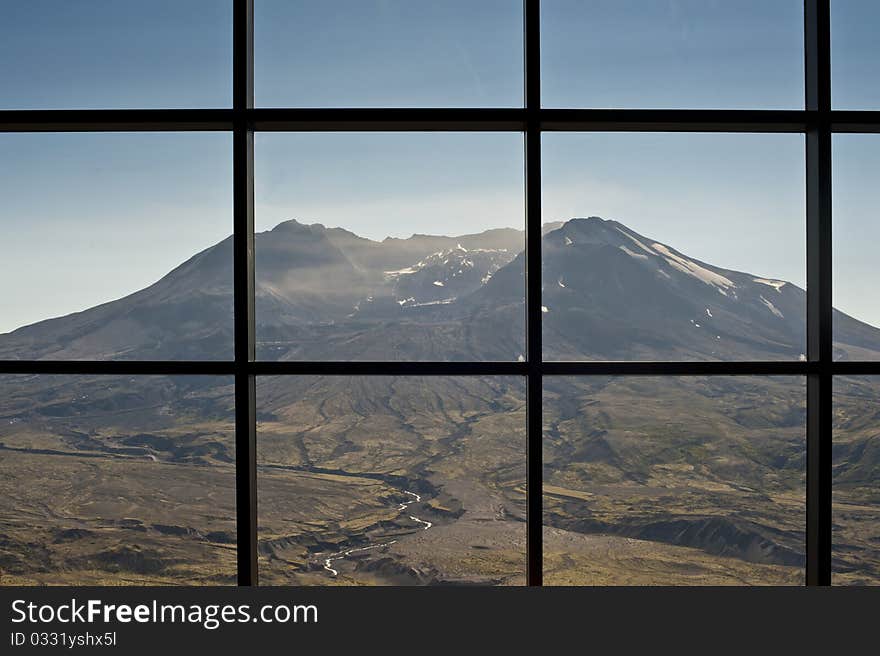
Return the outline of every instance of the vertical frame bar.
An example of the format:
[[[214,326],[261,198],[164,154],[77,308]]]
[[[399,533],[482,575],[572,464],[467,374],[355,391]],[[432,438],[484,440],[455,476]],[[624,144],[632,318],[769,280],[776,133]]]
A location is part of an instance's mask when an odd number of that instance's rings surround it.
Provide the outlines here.
[[[811,586],[831,584],[832,516],[832,375],[833,353],[832,242],[831,131],[830,0],[805,0],[805,106],[810,115],[806,139],[807,281],[807,354],[810,361],[819,363],[819,373],[808,375],[807,382],[807,471],[806,584]]]
[[[247,110],[253,107],[253,0],[235,0],[233,14],[233,175],[234,219],[233,236],[235,376],[236,495],[237,533],[237,579],[240,586],[258,585],[256,448],[255,377],[249,373],[249,364],[255,357],[254,311],[253,184],[253,134],[247,119]]]
[[[526,243],[526,329],[528,367],[527,400],[527,585],[540,587],[543,582],[543,549],[542,480],[543,476],[542,447],[542,326],[541,305],[542,283],[541,244],[541,166],[540,97],[540,0],[524,0],[524,89],[527,123],[525,138]]]

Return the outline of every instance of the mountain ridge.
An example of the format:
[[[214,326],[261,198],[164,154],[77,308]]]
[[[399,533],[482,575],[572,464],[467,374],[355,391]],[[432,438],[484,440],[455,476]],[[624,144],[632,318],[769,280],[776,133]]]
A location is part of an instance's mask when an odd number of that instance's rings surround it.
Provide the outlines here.
[[[524,353],[524,234],[510,227],[457,236],[420,235],[374,241],[342,228],[289,220],[255,235],[255,293],[258,348],[263,359],[516,359]],[[790,282],[714,266],[628,228],[626,224],[593,216],[546,224],[542,240],[544,342],[546,359],[803,359],[806,351],[805,290]],[[232,240],[231,236],[191,257],[150,286],[122,298],[66,316],[44,320],[0,336],[0,357],[11,359],[226,359],[232,357]],[[880,330],[835,310],[835,354],[837,358],[868,359],[880,356]]]

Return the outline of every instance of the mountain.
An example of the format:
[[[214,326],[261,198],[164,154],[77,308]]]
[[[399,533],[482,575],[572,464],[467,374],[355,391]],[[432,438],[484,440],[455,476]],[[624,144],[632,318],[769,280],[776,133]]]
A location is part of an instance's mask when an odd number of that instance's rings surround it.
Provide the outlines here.
[[[545,342],[551,343],[556,358],[583,357],[609,359],[804,359],[805,347],[806,291],[789,282],[758,277],[752,274],[720,268],[692,258],[670,246],[642,236],[617,222],[592,218],[571,220],[544,238],[544,272]],[[835,357],[878,357],[878,332],[875,328],[836,311],[834,315]]]
[[[524,233],[506,228],[457,237],[415,235],[407,239],[368,240],[342,229],[288,221],[255,236],[257,340],[260,358],[359,359],[516,360],[524,351]],[[615,222],[592,217],[547,225],[543,241],[543,297],[545,358],[552,359],[796,360],[805,357],[806,292],[792,283],[712,266]],[[24,327],[0,338],[0,358],[145,359],[211,359],[232,357],[232,320],[231,238],[198,254],[147,289],[90,310]],[[835,311],[835,355],[839,358],[868,359],[880,357],[880,330]]]
[[[594,219],[572,220],[544,238],[544,278],[545,342],[552,346],[553,356],[564,359],[595,358],[614,359],[797,359],[805,353],[806,296],[803,290],[785,281],[763,279],[753,275],[719,268],[689,257],[669,246],[635,233],[619,223]]]
[[[525,537],[525,385],[521,377],[272,377],[257,380],[261,576],[265,582],[303,584],[523,583]],[[547,377],[543,383],[545,580],[558,583],[797,583],[802,580],[805,459],[803,379],[776,377]],[[229,583],[234,581],[234,395],[230,379],[221,377],[0,376],[0,490],[10,509],[0,519],[0,576],[15,583]],[[259,358],[349,360],[516,360],[524,354],[524,235],[507,228],[460,236],[418,236],[372,241],[340,228],[288,221],[255,236],[257,346]],[[713,266],[617,222],[590,217],[543,226],[543,310],[545,359],[796,360],[804,355],[805,292],[792,283]],[[211,359],[232,357],[232,242],[228,238],[189,259],[154,284],[125,298],[0,335],[0,357],[10,359]],[[876,511],[880,505],[877,384],[873,379],[839,379],[835,388],[835,573],[848,583],[880,579]],[[880,358],[880,330],[835,311],[835,358]]]

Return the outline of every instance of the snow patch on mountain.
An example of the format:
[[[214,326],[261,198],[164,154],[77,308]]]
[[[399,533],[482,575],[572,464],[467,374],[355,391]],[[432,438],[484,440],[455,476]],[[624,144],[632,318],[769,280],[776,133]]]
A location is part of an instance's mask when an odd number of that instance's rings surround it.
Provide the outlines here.
[[[633,242],[646,253],[650,255],[657,255],[657,253],[648,247],[638,239],[633,236],[627,232],[616,226],[615,227],[618,231]]]
[[[647,260],[648,256],[643,254],[634,252],[627,247],[623,245],[618,247],[624,252],[631,257],[638,259]]]
[[[385,282],[390,284],[388,291],[393,299],[403,308],[418,307],[426,303],[446,300],[453,297],[460,298],[486,285],[498,270],[512,261],[516,254],[506,249],[489,249],[485,248],[467,249],[458,242],[455,247],[430,254],[414,264],[398,270],[384,271]],[[399,302],[411,298],[415,301]]]
[[[701,281],[706,284],[715,287],[722,295],[727,295],[727,290],[737,287],[731,280],[722,275],[709,270],[684,257],[676,254],[671,251],[664,245],[657,243],[653,243],[652,248],[663,256],[666,261],[674,268]]]
[[[393,271],[385,271],[384,275],[389,278],[398,276],[403,275],[415,273],[417,269],[413,267],[408,267]]]
[[[453,303],[457,300],[454,296],[450,298],[442,299],[427,302],[413,303],[406,307],[422,307],[438,305],[445,305]]]
[[[776,316],[779,318],[784,318],[783,313],[777,308],[776,308],[774,304],[765,298],[761,294],[760,299],[765,306]]]
[[[781,289],[786,283],[783,281],[759,278],[753,278],[753,282],[754,282],[772,287],[778,292],[781,293]]]

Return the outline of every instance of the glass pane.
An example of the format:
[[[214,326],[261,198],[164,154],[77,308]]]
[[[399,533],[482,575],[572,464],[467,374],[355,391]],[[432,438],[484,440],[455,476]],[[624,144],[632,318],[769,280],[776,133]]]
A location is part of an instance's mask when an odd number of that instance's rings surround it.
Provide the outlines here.
[[[271,585],[330,585],[525,584],[525,384],[522,378],[267,377],[257,380],[260,582]]]
[[[523,106],[523,21],[521,0],[445,0],[441,3],[428,0],[310,0],[295,2],[284,0],[255,0],[255,71],[256,99],[258,106],[329,107],[461,107],[465,106],[496,107]]]
[[[872,0],[831,0],[832,20],[832,103],[835,109],[880,109],[880,47],[877,40],[877,30],[880,25],[880,4]]]
[[[0,135],[0,231],[4,234],[0,249],[7,275],[0,278],[0,359],[76,359],[80,360],[185,359],[232,359],[232,270],[231,135],[220,133],[48,133]]]
[[[2,585],[235,585],[236,570],[234,397],[231,378],[209,377],[24,376],[0,376],[0,517]]]
[[[877,271],[876,244],[880,238],[880,223],[877,212],[880,195],[876,186],[876,177],[880,170],[880,135],[837,134],[833,136],[833,290],[834,306],[838,310],[834,315],[834,358],[841,360],[880,360],[880,299],[876,292]]]
[[[255,135],[257,356],[262,359],[354,360],[515,360],[524,355],[523,148],[521,133],[320,133],[298,134],[267,133]]]
[[[4,2],[0,33],[0,109],[73,109],[231,107],[232,39],[231,0],[150,0],[146,2],[103,0],[29,0],[22,2]]]
[[[833,484],[832,583],[836,585],[880,585],[880,452],[878,448],[880,433],[880,377],[836,377],[834,385]]]
[[[542,105],[549,107],[628,108],[663,108],[794,109],[804,107],[803,0],[739,0],[733,2],[630,0],[543,0],[541,21],[542,43]]]
[[[803,585],[805,557],[805,381],[793,378],[689,378],[544,378],[544,582],[548,585]]]
[[[544,354],[546,359],[599,360],[796,360],[805,358],[805,269],[804,136],[786,134],[552,133],[543,135],[543,283]]]

